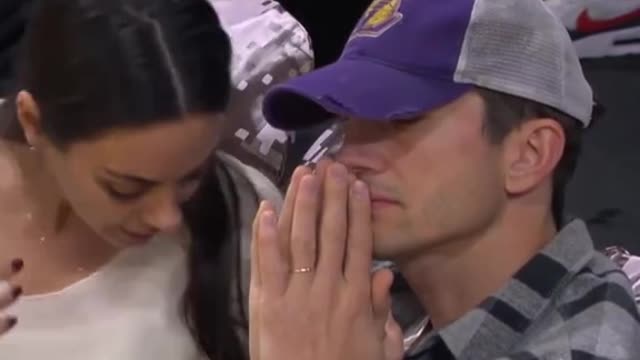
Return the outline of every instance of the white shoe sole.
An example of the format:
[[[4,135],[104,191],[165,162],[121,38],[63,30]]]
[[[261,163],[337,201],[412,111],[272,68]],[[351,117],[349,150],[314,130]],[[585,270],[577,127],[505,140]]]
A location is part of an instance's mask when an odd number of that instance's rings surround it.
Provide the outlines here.
[[[640,26],[630,28],[596,34],[580,39],[574,41],[574,45],[580,58],[592,58],[612,56],[621,56],[635,54],[640,54]]]

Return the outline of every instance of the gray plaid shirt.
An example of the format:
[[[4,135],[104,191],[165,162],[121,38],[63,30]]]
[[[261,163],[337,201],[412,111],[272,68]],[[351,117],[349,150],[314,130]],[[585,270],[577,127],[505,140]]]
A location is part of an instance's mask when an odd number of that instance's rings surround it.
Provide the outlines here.
[[[428,334],[413,344],[407,354],[406,359],[425,360],[538,360],[640,360],[640,317],[631,292],[629,279],[614,263],[594,249],[585,224],[577,219],[566,226],[551,243],[531,260],[497,293],[455,322],[442,329]],[[412,296],[402,292],[397,292],[393,310],[400,322],[413,321],[420,318]]]

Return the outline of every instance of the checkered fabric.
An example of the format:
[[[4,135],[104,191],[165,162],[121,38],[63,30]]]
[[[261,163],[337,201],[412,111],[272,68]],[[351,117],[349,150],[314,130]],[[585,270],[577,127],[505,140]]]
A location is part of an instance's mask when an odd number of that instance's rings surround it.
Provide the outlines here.
[[[595,250],[584,222],[576,220],[566,226],[550,244],[519,270],[502,290],[486,299],[483,303],[450,325],[428,334],[413,344],[407,352],[406,359],[419,360],[445,360],[449,359],[466,360],[603,360],[640,360],[640,316],[630,289],[629,279],[621,269],[604,255]],[[424,317],[416,313],[409,315],[408,311],[417,309],[402,293],[398,293],[395,311],[400,319],[413,317],[414,323],[424,322]]]

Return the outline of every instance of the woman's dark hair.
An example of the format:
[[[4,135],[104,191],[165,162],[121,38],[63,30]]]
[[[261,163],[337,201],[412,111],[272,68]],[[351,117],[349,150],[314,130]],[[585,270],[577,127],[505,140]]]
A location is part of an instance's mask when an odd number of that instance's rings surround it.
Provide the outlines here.
[[[229,39],[211,5],[205,0],[39,0],[33,9],[22,44],[15,82],[16,90],[29,90],[38,105],[44,133],[57,146],[62,149],[76,141],[92,139],[114,129],[137,128],[168,121],[178,121],[188,114],[216,113],[226,109],[230,93],[230,70],[231,48]],[[246,327],[246,319],[235,319],[231,310],[234,306],[231,295],[234,284],[233,258],[237,257],[235,224],[236,198],[231,189],[223,190],[222,186],[230,181],[229,175],[220,164],[213,164],[198,193],[184,206],[185,220],[192,238],[189,254],[190,278],[185,292],[183,309],[186,323],[203,352],[214,360],[239,359],[246,357],[238,331],[240,326]],[[13,98],[5,103],[6,113],[0,119],[0,125],[5,125],[5,138],[14,141],[24,141],[22,132],[16,118]]]
[[[23,38],[26,25],[26,17],[34,0],[4,0],[0,2],[0,40],[0,97],[8,96],[11,90],[11,86],[13,67],[19,42]]]

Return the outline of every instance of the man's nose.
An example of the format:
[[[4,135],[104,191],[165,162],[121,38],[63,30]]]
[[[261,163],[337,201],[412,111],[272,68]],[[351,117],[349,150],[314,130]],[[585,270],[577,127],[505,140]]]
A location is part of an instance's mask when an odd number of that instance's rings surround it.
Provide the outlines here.
[[[334,159],[347,167],[349,171],[357,176],[369,172],[379,171],[383,167],[382,158],[380,155],[380,149],[374,136],[372,136],[371,131],[366,128],[366,124],[359,122],[351,122],[344,125],[342,143],[339,149],[334,152]]]

